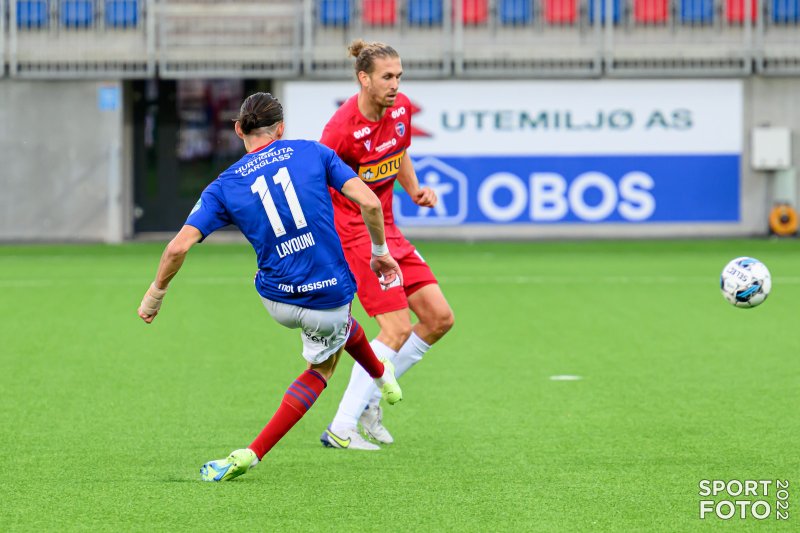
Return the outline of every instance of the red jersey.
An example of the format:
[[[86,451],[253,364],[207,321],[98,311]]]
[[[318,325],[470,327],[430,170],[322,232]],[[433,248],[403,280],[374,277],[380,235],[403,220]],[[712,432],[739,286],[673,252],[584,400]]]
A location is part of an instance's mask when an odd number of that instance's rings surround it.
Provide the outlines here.
[[[411,105],[409,100],[403,93],[398,93],[393,107],[387,109],[379,121],[373,122],[364,117],[358,109],[358,95],[349,98],[336,112],[325,126],[320,142],[334,150],[339,157],[356,172],[380,199],[383,211],[386,239],[403,236],[394,223],[392,207],[394,183],[402,161],[410,144],[411,130],[410,125]],[[369,235],[361,215],[360,207],[340,193],[332,192],[336,229],[345,247],[369,240]]]

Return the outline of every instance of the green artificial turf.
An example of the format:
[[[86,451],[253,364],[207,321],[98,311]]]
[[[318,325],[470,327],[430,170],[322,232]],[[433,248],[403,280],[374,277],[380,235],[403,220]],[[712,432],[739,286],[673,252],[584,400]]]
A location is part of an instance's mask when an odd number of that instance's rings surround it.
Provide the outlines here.
[[[140,297],[152,279],[163,245],[0,247],[0,288],[3,304],[0,388],[0,448],[4,462],[0,490],[0,530],[7,531],[541,531],[665,531],[744,530],[797,531],[800,523],[800,464],[798,460],[800,384],[800,254],[795,240],[495,243],[490,244],[418,243],[456,313],[456,326],[403,380],[404,402],[385,409],[385,422],[398,442],[375,453],[323,449],[317,438],[333,416],[348,379],[352,360],[346,358],[316,405],[255,470],[229,484],[200,483],[199,465],[248,444],[276,409],[284,390],[304,367],[298,334],[272,322],[252,287],[255,254],[245,245],[204,244],[194,249],[172,285],[159,317],[148,327],[135,316]],[[698,482],[703,479],[789,479],[789,520],[699,519]],[[719,295],[719,273],[728,260],[741,254],[757,256],[772,270],[773,292],[761,308],[735,310]],[[357,305],[354,312],[372,338],[378,329]],[[580,375],[580,381],[551,381],[553,375]]]

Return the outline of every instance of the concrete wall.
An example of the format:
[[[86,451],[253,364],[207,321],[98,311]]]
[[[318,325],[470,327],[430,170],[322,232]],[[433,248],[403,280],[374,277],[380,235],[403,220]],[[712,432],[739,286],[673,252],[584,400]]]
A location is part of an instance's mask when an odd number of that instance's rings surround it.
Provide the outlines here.
[[[742,210],[744,221],[750,224],[760,234],[768,231],[767,217],[774,200],[788,200],[798,210],[797,196],[797,169],[800,165],[800,78],[772,78],[754,77],[745,84],[745,107],[743,120],[745,128],[745,151],[743,155],[743,173],[745,177],[742,192]],[[753,170],[750,165],[751,153],[751,129],[760,126],[785,127],[791,129],[792,151],[791,158],[794,169],[779,174]]]
[[[0,196],[0,241],[95,241],[118,242],[130,233],[131,224],[125,219],[123,206],[130,205],[130,181],[126,178],[122,155],[124,107],[121,82],[53,81],[0,80]]]
[[[131,108],[120,82],[72,81],[25,81],[0,79],[0,232],[0,241],[95,241],[116,242],[132,236],[132,147]],[[766,124],[793,129],[793,164],[800,165],[800,78],[752,78],[745,80],[741,205],[741,222],[733,224],[657,224],[535,225],[500,228],[496,226],[461,228],[409,228],[406,232],[410,237],[481,238],[570,238],[739,236],[766,235],[768,231],[768,214],[775,192],[774,176],[750,168],[750,132],[753,127]],[[796,190],[798,177],[791,177],[791,189]]]

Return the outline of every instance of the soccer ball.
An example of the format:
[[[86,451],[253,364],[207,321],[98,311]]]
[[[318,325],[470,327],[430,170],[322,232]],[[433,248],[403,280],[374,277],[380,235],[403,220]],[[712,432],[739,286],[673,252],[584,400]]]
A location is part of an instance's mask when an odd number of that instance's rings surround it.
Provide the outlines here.
[[[727,301],[736,307],[749,308],[757,306],[764,302],[771,290],[771,275],[765,264],[752,257],[739,257],[730,261],[723,269],[720,279],[720,285],[722,294]]]

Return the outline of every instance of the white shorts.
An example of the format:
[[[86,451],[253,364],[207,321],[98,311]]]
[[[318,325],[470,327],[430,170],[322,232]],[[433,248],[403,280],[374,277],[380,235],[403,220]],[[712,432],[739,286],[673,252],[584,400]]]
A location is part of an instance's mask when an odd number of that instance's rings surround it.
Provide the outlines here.
[[[350,304],[331,309],[321,310],[316,310],[270,300],[262,297],[262,301],[270,315],[280,324],[291,329],[302,328],[301,336],[303,344],[303,356],[310,364],[319,364],[325,361],[345,344],[349,334],[350,318]]]

